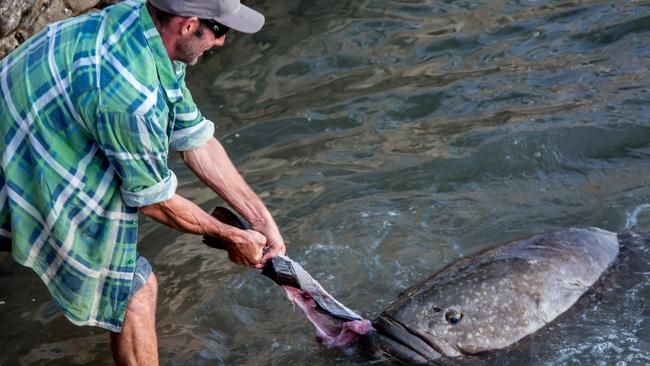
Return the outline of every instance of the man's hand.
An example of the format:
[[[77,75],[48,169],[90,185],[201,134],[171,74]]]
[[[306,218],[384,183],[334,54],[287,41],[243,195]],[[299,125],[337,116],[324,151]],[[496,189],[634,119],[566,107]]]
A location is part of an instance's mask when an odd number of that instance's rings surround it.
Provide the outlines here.
[[[263,255],[263,248],[267,245],[267,240],[265,236],[253,230],[237,230],[237,234],[231,237],[231,244],[227,246],[228,255],[231,261],[237,264],[258,268]]]
[[[285,244],[279,231],[274,223],[270,225],[259,227],[255,225],[252,225],[252,229],[266,236],[266,245],[267,243],[268,250],[264,255],[260,263],[254,266],[256,268],[263,268],[266,261],[273,257],[277,255],[283,255],[286,253],[286,249]]]

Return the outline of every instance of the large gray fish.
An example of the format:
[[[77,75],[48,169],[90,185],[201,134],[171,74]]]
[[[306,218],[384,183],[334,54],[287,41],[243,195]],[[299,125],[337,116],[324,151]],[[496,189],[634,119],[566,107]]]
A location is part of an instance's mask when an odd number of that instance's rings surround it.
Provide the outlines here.
[[[318,330],[319,338],[325,345],[345,346],[359,340],[374,354],[412,364],[442,363],[451,360],[506,348],[543,327],[571,307],[601,276],[616,258],[619,252],[619,243],[615,233],[595,228],[583,229],[569,229],[510,242],[453,263],[426,280],[407,290],[369,325],[360,318],[352,320],[327,311],[312,301],[311,307],[307,303],[311,297],[309,291],[296,291],[290,299],[299,305]],[[314,280],[309,277],[301,281],[307,284]]]
[[[377,352],[410,363],[430,363],[440,359],[472,355],[504,348],[535,332],[567,310],[595,283],[619,255],[617,234],[595,228],[585,229],[569,229],[515,241],[455,262],[404,293],[373,322],[376,332],[367,333],[370,344]]]
[[[318,340],[329,346],[345,346],[360,341],[374,354],[412,364],[438,363],[462,357],[467,357],[505,348],[540,329],[571,307],[601,276],[619,255],[619,242],[616,234],[596,228],[583,229],[569,229],[510,242],[455,262],[406,291],[371,323],[333,299],[300,265],[285,257],[276,257],[265,274],[282,285],[290,300],[297,304],[317,329]]]

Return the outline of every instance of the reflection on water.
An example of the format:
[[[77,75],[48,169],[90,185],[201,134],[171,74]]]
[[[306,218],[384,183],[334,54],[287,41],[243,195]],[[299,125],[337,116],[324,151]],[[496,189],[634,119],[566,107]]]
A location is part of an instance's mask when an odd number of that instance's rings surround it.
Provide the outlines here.
[[[252,4],[267,13],[267,26],[255,36],[229,35],[228,46],[211,54],[189,72],[188,82],[203,112],[217,123],[217,133],[240,169],[274,213],[287,241],[289,254],[311,272],[338,300],[372,319],[404,289],[460,257],[507,240],[570,226],[595,226],[621,232],[637,207],[650,203],[650,76],[649,72],[650,1],[438,1],[378,0],[325,2],[287,1]],[[160,283],[158,326],[162,364],[320,364],[364,364],[370,361],[353,350],[326,350],[314,341],[311,325],[287,302],[280,289],[255,271],[230,265],[225,255],[203,246],[198,237],[180,234],[148,221],[141,228],[140,251],[152,261]],[[578,304],[578,308],[521,346],[519,355],[490,359],[492,364],[579,364],[628,365],[650,363],[650,311],[645,304],[650,295],[649,260],[634,260],[620,270],[627,280],[600,289]],[[0,326],[3,364],[110,364],[109,345],[102,331],[71,326],[54,308],[38,279],[3,256],[0,260]],[[176,159],[170,162],[182,182],[178,192],[209,209],[218,202]],[[639,211],[634,230],[650,230],[650,211]]]

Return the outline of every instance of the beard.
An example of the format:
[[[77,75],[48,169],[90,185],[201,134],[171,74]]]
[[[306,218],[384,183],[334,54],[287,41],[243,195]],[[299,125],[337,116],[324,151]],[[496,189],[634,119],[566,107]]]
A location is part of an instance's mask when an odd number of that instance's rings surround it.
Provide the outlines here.
[[[192,40],[178,45],[176,56],[176,59],[189,65],[194,65],[198,60],[205,50],[203,46],[199,42]]]
[[[193,65],[197,62],[199,57],[207,50],[202,43],[201,40],[203,36],[204,28],[202,24],[193,35],[188,38],[187,41],[179,43],[176,50],[176,60],[183,62],[189,65]]]

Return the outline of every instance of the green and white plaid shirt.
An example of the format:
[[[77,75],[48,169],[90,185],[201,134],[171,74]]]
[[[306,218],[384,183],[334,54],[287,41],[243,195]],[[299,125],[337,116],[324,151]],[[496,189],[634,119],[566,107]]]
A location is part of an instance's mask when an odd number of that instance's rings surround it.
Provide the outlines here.
[[[18,262],[33,269],[43,280],[62,311],[74,324],[99,326],[114,331],[121,330],[135,265],[137,234],[137,207],[171,199],[177,185],[176,176],[167,166],[168,150],[189,150],[202,146],[213,136],[214,126],[199,113],[184,82],[185,64],[171,62],[144,3],[140,1],[127,1],[98,12],[54,23],[22,45],[0,63],[0,150],[2,157],[0,176],[0,237],[11,240],[13,257]]]

